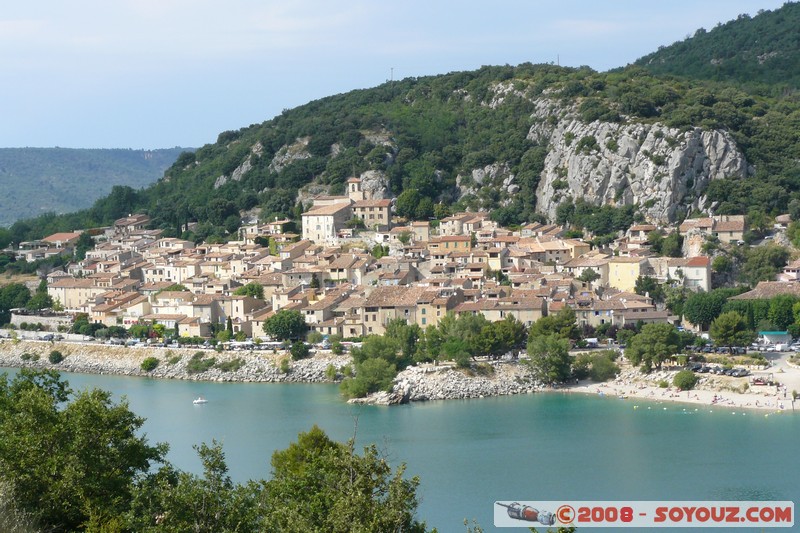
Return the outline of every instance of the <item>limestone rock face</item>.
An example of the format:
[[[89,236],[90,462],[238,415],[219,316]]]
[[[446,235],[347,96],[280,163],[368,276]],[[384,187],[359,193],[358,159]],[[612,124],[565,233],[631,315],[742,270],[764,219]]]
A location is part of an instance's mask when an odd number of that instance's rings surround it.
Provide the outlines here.
[[[307,148],[310,141],[310,137],[303,137],[296,140],[293,144],[284,146],[279,149],[273,158],[269,166],[269,170],[278,174],[283,168],[296,161],[310,158],[311,155]]]
[[[215,181],[214,190],[226,184],[229,180],[240,181],[245,174],[252,168],[252,160],[253,156],[261,157],[263,150],[263,146],[259,141],[251,147],[250,152],[246,160],[233,171],[230,177],[223,175],[219,176]]]
[[[389,178],[383,171],[373,170],[369,170],[362,173],[359,177],[361,180],[361,188],[365,193],[365,197],[377,200],[391,198],[391,192],[389,186]]]
[[[747,162],[731,136],[725,131],[705,131],[699,128],[686,131],[668,127],[662,124],[593,122],[583,123],[572,109],[566,109],[550,99],[539,99],[534,116],[535,122],[527,137],[535,142],[549,142],[550,148],[537,190],[537,210],[553,220],[559,203],[569,198],[576,200],[580,198],[594,205],[625,205],[638,204],[649,222],[664,223],[674,221],[681,206],[702,207],[704,192],[711,180],[729,177],[745,177],[749,174]]]
[[[460,196],[477,194],[479,189],[486,186],[491,186],[499,188],[508,188],[513,186],[515,178],[507,163],[494,163],[480,168],[472,169],[471,173],[467,175],[457,175],[456,182]]]

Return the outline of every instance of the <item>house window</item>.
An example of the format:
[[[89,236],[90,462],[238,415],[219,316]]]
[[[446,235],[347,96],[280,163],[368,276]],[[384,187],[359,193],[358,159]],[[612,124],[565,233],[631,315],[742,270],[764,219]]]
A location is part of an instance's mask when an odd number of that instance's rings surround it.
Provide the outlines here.
[[[421,323],[423,324],[421,325],[426,325],[426,319],[427,318],[423,317]]]
[[[426,314],[426,308],[422,308],[421,310],[421,314],[424,315]]]

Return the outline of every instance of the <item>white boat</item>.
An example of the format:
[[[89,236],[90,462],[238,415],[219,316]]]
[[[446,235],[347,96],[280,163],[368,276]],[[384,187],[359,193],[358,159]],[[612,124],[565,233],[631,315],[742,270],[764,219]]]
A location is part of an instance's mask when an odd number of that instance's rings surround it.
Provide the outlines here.
[[[193,400],[193,404],[203,404],[208,403],[208,400],[201,396],[199,396],[199,397]]]

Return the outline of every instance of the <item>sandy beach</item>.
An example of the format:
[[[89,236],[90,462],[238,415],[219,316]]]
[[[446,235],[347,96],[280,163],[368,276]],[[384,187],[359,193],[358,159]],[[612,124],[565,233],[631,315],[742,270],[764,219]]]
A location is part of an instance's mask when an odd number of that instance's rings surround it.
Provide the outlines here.
[[[590,394],[622,399],[632,403],[634,408],[655,408],[650,402],[661,404],[687,404],[680,407],[691,408],[692,404],[697,409],[737,409],[760,410],[770,412],[789,412],[800,411],[800,397],[797,402],[792,402],[792,390],[800,391],[800,369],[788,364],[789,353],[771,354],[771,367],[762,371],[755,371],[757,375],[772,374],[772,379],[781,384],[777,386],[752,385],[752,376],[736,378],[705,373],[697,375],[701,379],[692,391],[681,391],[672,385],[672,379],[679,369],[667,369],[649,374],[644,374],[622,361],[622,371],[613,382],[597,383],[586,380],[564,388],[563,392]],[[658,383],[663,380],[669,384],[669,388],[661,388]],[[635,400],[648,400],[639,405]]]

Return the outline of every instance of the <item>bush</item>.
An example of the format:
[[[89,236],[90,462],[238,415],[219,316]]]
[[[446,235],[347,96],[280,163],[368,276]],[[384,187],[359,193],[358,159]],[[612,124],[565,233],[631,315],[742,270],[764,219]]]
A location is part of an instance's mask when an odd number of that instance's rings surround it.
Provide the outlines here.
[[[589,375],[591,360],[591,355],[585,352],[583,353],[579,353],[574,359],[572,365],[572,376],[577,379],[586,379]]]
[[[329,364],[326,368],[325,373],[327,379],[331,381],[335,381],[337,375],[337,371],[335,366],[333,364]]]
[[[669,386],[668,382],[667,381],[662,379],[658,383],[658,387],[661,388],[668,388]]]
[[[232,360],[216,364],[216,368],[224,372],[236,371],[243,367],[245,363],[242,358],[236,358]]]
[[[48,359],[52,364],[57,364],[64,360],[64,356],[61,352],[57,350],[54,350],[50,352]]]
[[[391,390],[393,381],[397,374],[396,367],[385,360],[380,358],[371,358],[357,365],[357,369],[355,377],[345,379],[340,385],[340,390],[343,395],[349,398],[353,398],[364,397],[371,393],[379,391],[387,391]]]
[[[179,362],[182,358],[182,356],[178,355],[177,355],[170,357],[168,360],[168,364],[173,365]]]
[[[21,356],[21,360],[26,361],[28,361],[32,359],[32,355],[29,353],[23,353]]]
[[[591,357],[591,367],[589,373],[591,380],[595,382],[603,382],[608,381],[616,377],[620,370],[619,368],[607,354],[596,354]]]
[[[143,371],[148,372],[155,370],[159,363],[159,359],[155,357],[147,357],[141,363],[140,367]]]
[[[282,358],[279,365],[279,371],[284,374],[288,374],[291,368],[290,366],[289,359],[287,358]]]
[[[204,358],[205,354],[202,352],[196,352],[192,357],[187,366],[187,372],[190,374],[201,373],[205,372],[214,366],[216,362],[216,358]]]
[[[693,372],[689,370],[682,370],[675,375],[673,381],[674,386],[675,386],[681,390],[692,390],[697,383],[698,379],[697,375]]]
[[[293,360],[298,360],[307,358],[310,354],[310,349],[305,343],[301,341],[296,341],[292,346],[290,352]]]

